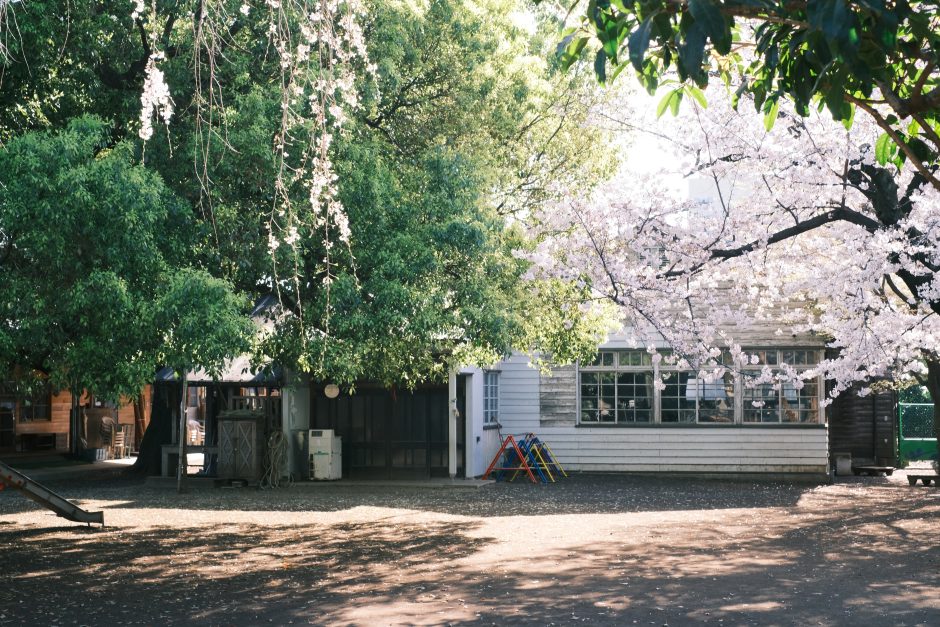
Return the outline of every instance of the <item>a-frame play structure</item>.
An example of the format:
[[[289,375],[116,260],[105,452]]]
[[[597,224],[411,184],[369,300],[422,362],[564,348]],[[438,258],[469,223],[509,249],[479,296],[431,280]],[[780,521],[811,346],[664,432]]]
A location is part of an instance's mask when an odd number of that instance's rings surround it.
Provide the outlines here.
[[[557,478],[567,477],[565,470],[557,460],[550,447],[534,434],[530,433],[518,440],[513,435],[508,435],[502,442],[501,446],[484,475],[483,479],[493,478],[497,480],[505,480],[512,481],[523,472],[533,483],[544,483],[555,482]]]

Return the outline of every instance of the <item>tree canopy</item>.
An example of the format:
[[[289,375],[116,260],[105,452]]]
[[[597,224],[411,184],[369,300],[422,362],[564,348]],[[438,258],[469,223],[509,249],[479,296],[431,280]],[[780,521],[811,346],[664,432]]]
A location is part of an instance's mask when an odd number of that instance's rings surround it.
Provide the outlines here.
[[[700,369],[713,379],[751,362],[755,342],[827,345],[832,351],[814,368],[798,373],[788,364],[764,369],[749,385],[796,385],[824,374],[833,397],[856,385],[867,393],[878,379],[924,383],[937,395],[940,332],[937,192],[915,172],[898,173],[875,163],[873,143],[880,131],[871,120],[858,119],[850,132],[826,115],[801,116],[784,103],[778,124],[768,132],[759,117],[735,110],[727,92],[717,86],[708,92],[708,108],[693,102],[675,118],[656,120],[652,105],[621,113],[618,122],[656,137],[659,143],[658,168],[644,164],[655,152],[633,161],[646,167],[628,169],[609,182],[592,199],[574,198],[543,215],[545,232],[565,235],[546,237],[533,257],[546,276],[581,277],[595,292],[618,306],[638,345],[654,348],[663,338],[693,369]],[[733,361],[721,361],[725,351]]]
[[[587,189],[600,175],[590,156],[607,151],[597,131],[584,126],[594,97],[584,72],[565,75],[546,59],[552,30],[516,20],[517,4],[507,0],[468,4],[458,0],[371,3],[358,15],[337,15],[334,35],[362,41],[368,55],[330,52],[349,72],[313,65],[306,37],[317,28],[303,2],[254,3],[163,1],[135,8],[116,3],[71,5],[33,0],[8,8],[5,26],[17,24],[6,40],[0,101],[0,140],[11,146],[22,139],[66,128],[82,115],[95,114],[111,128],[92,164],[120,153],[130,170],[143,172],[173,207],[172,268],[187,269],[185,276],[216,277],[250,298],[275,292],[282,306],[271,315],[275,331],[254,343],[258,366],[273,363],[346,383],[362,379],[410,384],[443,374],[446,361],[491,362],[514,346],[533,350],[545,343],[560,356],[591,350],[598,321],[590,318],[565,328],[561,319],[541,314],[544,302],[576,301],[574,290],[555,281],[532,285],[522,280],[529,264],[515,252],[531,245],[512,221],[571,189]],[[319,109],[310,103],[328,70],[333,81],[355,80]],[[81,225],[92,241],[109,212],[104,204]],[[166,117],[141,118],[141,89],[145,89],[144,113],[167,104]],[[176,283],[154,280],[145,299],[152,299]],[[327,170],[310,169],[322,149],[330,158]],[[60,343],[50,336],[48,353],[58,355]],[[288,50],[284,32],[299,36]],[[25,186],[20,203],[32,212]],[[144,294],[126,296],[137,308]]]
[[[940,400],[940,363],[936,350],[934,320],[940,313],[940,296],[935,288],[938,265],[934,217],[940,182],[935,173],[940,162],[940,40],[936,3],[828,0],[750,2],[737,0],[657,0],[633,2],[590,1],[557,47],[563,63],[570,64],[592,50],[596,76],[605,83],[630,67],[650,94],[666,86],[657,112],[678,114],[684,99],[699,114],[709,101],[703,91],[711,82],[723,83],[729,102],[720,98],[721,105],[751,107],[761,114],[768,133],[783,111],[785,129],[799,140],[779,163],[772,159],[755,169],[750,166],[762,153],[755,144],[743,149],[718,143],[718,129],[711,125],[701,152],[710,156],[696,166],[704,171],[734,166],[773,204],[757,222],[763,228],[758,234],[740,222],[745,237],[728,241],[719,235],[698,251],[705,255],[676,265],[666,275],[681,281],[708,268],[765,253],[778,260],[788,248],[847,238],[865,243],[831,266],[795,259],[793,269],[783,292],[813,294],[824,310],[819,318],[842,352],[840,381],[856,381],[880,374],[901,377],[916,371],[936,401]],[[840,136],[847,149],[835,149],[837,131],[829,129],[822,133],[834,139],[824,151],[815,140],[820,136],[798,120],[824,110],[848,129],[863,119],[869,122],[862,131]],[[807,194],[800,200],[789,200],[791,191],[804,189],[800,181],[809,180],[822,197]],[[772,290],[783,286],[756,272],[754,282]],[[727,204],[722,219],[713,226],[730,234]],[[822,286],[844,286],[844,292],[829,292],[804,283],[811,280]],[[687,234],[676,238],[695,248],[704,243]],[[821,154],[840,157],[820,171]],[[790,191],[767,182],[785,181],[796,178]],[[729,174],[726,170],[712,177],[719,189]],[[940,435],[940,406],[936,404],[934,417],[936,432]],[[825,260],[838,246],[815,251]],[[750,128],[752,138],[764,137],[757,128]]]
[[[102,397],[135,396],[159,366],[165,338],[182,331],[172,314],[178,305],[164,307],[164,290],[192,275],[185,268],[186,248],[192,243],[187,228],[192,216],[157,174],[134,162],[131,145],[113,143],[108,125],[93,117],[72,118],[63,130],[28,132],[14,137],[0,148],[0,171],[4,172],[0,193],[0,232],[2,240],[0,283],[3,324],[0,328],[0,368],[7,373],[18,369],[24,377],[35,372],[48,377],[58,387],[80,391],[88,388]],[[202,315],[205,301],[187,305],[199,320],[187,332],[200,336],[211,334],[216,324]],[[219,350],[228,356],[238,347],[239,337],[231,336],[219,342]],[[245,306],[220,300],[232,315],[242,315]],[[231,286],[222,283],[218,289],[231,294]]]
[[[559,47],[566,63],[571,63],[587,50],[595,50],[595,73],[604,82],[630,67],[650,93],[675,76],[685,84],[667,94],[676,108],[684,95],[701,98],[699,89],[715,79],[723,81],[734,92],[735,104],[742,94],[749,94],[748,103],[765,115],[769,126],[776,119],[783,98],[792,102],[796,113],[804,117],[814,108],[826,108],[834,119],[850,124],[859,109],[874,120],[884,135],[878,140],[878,162],[907,162],[936,188],[940,183],[933,175],[940,145],[936,127],[940,119],[940,31],[936,28],[937,3],[830,0],[780,1],[701,0],[624,2],[589,1],[577,27],[569,29]]]

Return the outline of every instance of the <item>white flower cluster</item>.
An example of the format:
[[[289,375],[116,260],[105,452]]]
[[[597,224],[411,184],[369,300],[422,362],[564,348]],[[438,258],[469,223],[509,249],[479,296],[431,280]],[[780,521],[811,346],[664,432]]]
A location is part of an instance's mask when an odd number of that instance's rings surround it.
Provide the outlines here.
[[[164,124],[168,125],[173,113],[173,101],[163,73],[157,66],[158,62],[163,58],[161,53],[155,52],[149,58],[145,68],[145,77],[141,97],[141,107],[139,136],[145,141],[149,140],[153,134],[152,120],[155,115],[159,117]]]
[[[278,184],[279,196],[277,209],[271,216],[269,245],[272,254],[284,244],[293,248],[300,239],[291,236],[301,231],[322,233],[327,253],[334,245],[334,237],[348,246],[351,234],[345,210],[338,198],[337,179],[330,156],[330,150],[335,134],[341,131],[347,117],[347,110],[358,108],[357,73],[361,70],[374,73],[374,67],[369,63],[363,34],[358,19],[365,9],[357,0],[283,0],[267,0],[270,17],[269,33],[280,58],[284,86],[282,97],[282,124],[275,149],[286,177]],[[309,206],[303,209],[294,207],[291,190],[298,184],[305,188]],[[292,32],[286,26],[285,11],[302,18],[298,32]],[[325,277],[330,278],[330,262],[327,256]]]
[[[132,0],[133,8],[131,15],[131,19],[135,21],[139,19],[146,11],[146,7],[145,0]]]

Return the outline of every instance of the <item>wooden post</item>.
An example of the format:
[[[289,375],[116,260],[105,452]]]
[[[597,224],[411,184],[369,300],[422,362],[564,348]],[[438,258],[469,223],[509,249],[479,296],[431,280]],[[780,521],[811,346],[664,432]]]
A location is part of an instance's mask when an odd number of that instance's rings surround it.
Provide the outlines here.
[[[475,466],[476,442],[474,429],[476,422],[476,415],[477,409],[474,402],[474,391],[475,383],[480,377],[475,370],[474,374],[468,374],[464,380],[464,394],[465,400],[464,415],[464,430],[465,434],[464,455],[464,474],[465,478],[470,479],[475,476]]]
[[[144,405],[144,396],[146,392],[146,387],[138,397],[133,400],[134,420],[134,436],[133,441],[129,443],[133,448],[134,451],[139,451],[142,438],[146,427],[144,417],[145,408]]]
[[[78,445],[81,425],[80,424],[80,395],[71,390],[71,401],[69,439],[69,449],[72,456],[77,456],[79,452]]]
[[[188,397],[187,382],[187,373],[183,372],[181,376],[181,388],[182,392],[180,404],[180,417],[178,433],[179,435],[179,459],[177,477],[177,490],[179,494],[183,491],[183,478],[187,471],[186,449],[187,429],[187,422],[186,413]]]

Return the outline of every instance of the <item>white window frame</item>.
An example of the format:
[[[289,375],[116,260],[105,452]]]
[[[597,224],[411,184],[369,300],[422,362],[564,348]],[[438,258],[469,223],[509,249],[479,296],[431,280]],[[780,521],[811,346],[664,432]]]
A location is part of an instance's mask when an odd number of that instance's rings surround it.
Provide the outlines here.
[[[641,374],[650,373],[655,381],[656,373],[648,353],[632,349],[604,349],[598,352],[598,363],[578,368],[576,381],[577,389],[577,417],[578,423],[588,425],[645,425],[654,424],[657,414],[657,392],[653,383],[650,409],[649,420],[619,420],[619,385],[615,376],[620,373]],[[583,373],[614,374],[614,404],[611,409],[614,413],[614,421],[590,421],[582,420],[582,414],[584,410],[582,403],[582,377]],[[620,364],[623,354],[641,354],[640,364]],[[634,416],[637,411],[634,407]]]
[[[786,382],[773,384],[761,384],[761,386],[771,385],[776,397],[776,420],[745,420],[747,413],[752,410],[752,400],[743,398],[747,395],[747,391],[755,388],[744,386],[742,393],[742,402],[741,423],[748,425],[766,425],[819,424],[824,422],[823,413],[823,402],[824,386],[820,375],[813,382],[816,386],[816,415],[814,420],[803,422],[799,420],[784,420],[784,407],[786,403]],[[797,372],[802,372],[816,367],[821,357],[819,350],[808,348],[782,348],[780,349],[758,349],[744,350],[748,354],[775,351],[775,363],[771,364],[747,365],[742,368],[743,373],[755,376],[759,375],[765,366],[773,372],[778,372],[788,367]],[[790,364],[786,362],[787,353],[798,352],[814,353],[813,363],[795,364]],[[798,401],[811,397],[800,394],[800,390],[792,389]]]
[[[483,425],[495,425],[499,424],[500,386],[500,371],[496,370],[485,370],[483,373]]]
[[[821,374],[812,380],[816,386],[816,414],[813,420],[804,422],[783,420],[784,402],[777,400],[778,421],[745,421],[746,410],[745,406],[745,376],[751,373],[758,374],[763,366],[737,365],[732,369],[733,383],[733,397],[728,400],[732,403],[732,422],[701,421],[699,398],[696,398],[695,422],[662,422],[662,392],[655,384],[650,422],[615,421],[611,422],[582,420],[582,373],[653,372],[654,381],[661,380],[661,374],[687,372],[697,380],[699,372],[692,369],[684,369],[651,359],[640,365],[620,365],[620,355],[625,352],[644,352],[636,349],[605,347],[598,352],[598,362],[586,366],[576,363],[576,403],[575,407],[577,424],[585,426],[664,425],[690,426],[741,425],[753,426],[770,425],[819,425],[825,423],[823,404],[824,396],[824,382]],[[800,351],[813,353],[815,361],[809,364],[787,364],[791,369],[798,372],[814,368],[823,357],[821,349],[813,347],[760,348],[744,348],[744,353],[749,356],[758,353],[775,352],[777,363],[770,365],[772,370],[782,370],[785,353]],[[784,393],[783,386],[777,385],[778,398],[782,398]],[[612,359],[603,357],[603,353],[613,353]],[[717,382],[705,386],[721,384]],[[617,402],[615,394],[615,409]]]

